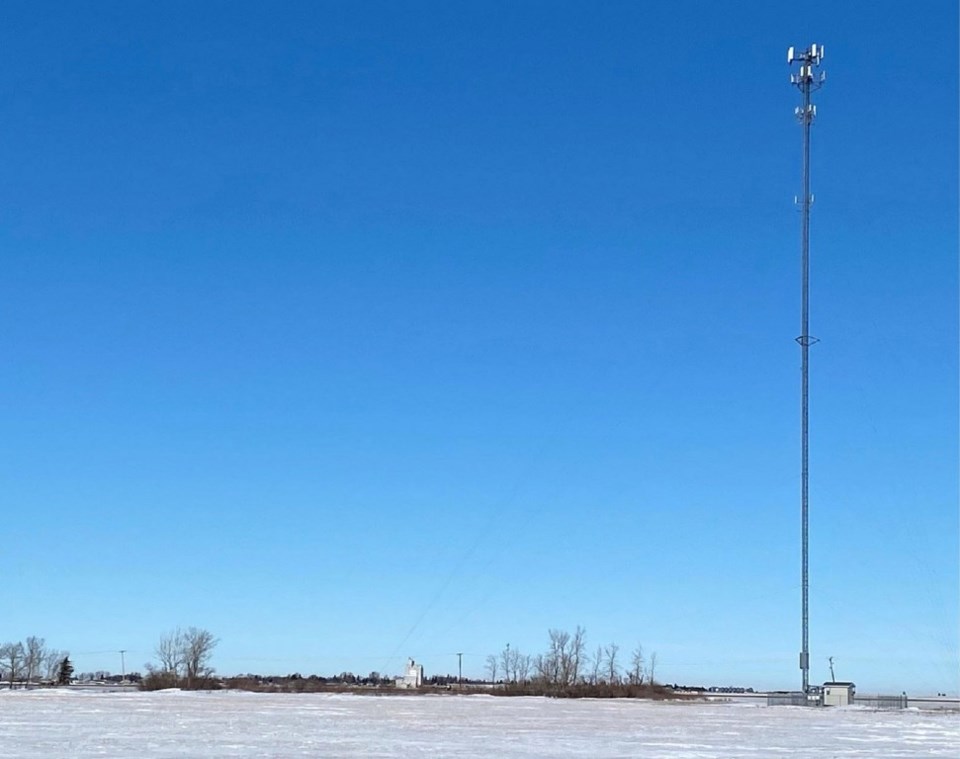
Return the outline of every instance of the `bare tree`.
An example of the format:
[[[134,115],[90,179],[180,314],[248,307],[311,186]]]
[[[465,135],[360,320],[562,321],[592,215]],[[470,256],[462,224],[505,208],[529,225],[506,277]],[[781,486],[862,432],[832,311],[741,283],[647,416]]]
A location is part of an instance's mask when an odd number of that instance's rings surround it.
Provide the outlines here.
[[[556,685],[565,684],[569,669],[569,654],[568,649],[570,637],[568,632],[554,629],[550,629],[548,633],[549,637],[549,649],[543,660],[543,664],[546,671],[546,680],[550,683]]]
[[[527,683],[529,679],[529,675],[532,663],[531,655],[522,655],[518,653],[516,660],[516,672],[517,680],[521,683]]]
[[[510,645],[508,642],[500,655],[499,666],[503,673],[503,679],[507,682],[511,681],[511,675],[514,669],[514,657],[517,651],[511,651]]]
[[[499,664],[498,658],[492,654],[487,656],[486,661],[486,669],[491,683],[496,683]]]
[[[570,648],[570,659],[568,684],[577,683],[581,678],[581,668],[587,658],[586,649],[586,630],[578,625],[571,639]]]
[[[524,657],[518,649],[512,648],[508,642],[500,655],[499,665],[503,675],[503,680],[507,682],[513,683],[526,680],[527,674],[529,670],[529,657]],[[523,670],[522,676],[519,672]]]
[[[648,668],[648,681],[650,686],[655,685],[655,671],[657,659],[657,654],[655,651],[651,653]]]
[[[159,667],[147,663],[146,667],[153,675],[160,674],[171,676],[174,680],[185,679],[187,688],[194,688],[199,681],[210,676],[213,672],[210,663],[213,651],[219,641],[208,630],[192,627],[182,630],[178,627],[169,633],[162,636],[155,649]]]
[[[31,636],[26,639],[26,644],[24,648],[24,673],[26,681],[30,682],[40,675],[44,660],[46,655],[45,639]]]
[[[57,679],[62,662],[69,655],[68,652],[54,649],[46,650],[42,665],[42,670],[44,679],[53,681]]]
[[[592,669],[590,677],[590,683],[594,685],[598,684],[601,680],[601,671],[603,667],[603,660],[604,650],[602,645],[598,645],[597,649],[592,659]]]
[[[642,645],[638,644],[632,653],[631,658],[631,668],[629,677],[632,684],[639,685],[643,684],[644,674],[644,658]]]
[[[582,668],[587,660],[585,635],[586,631],[578,625],[572,637],[569,632],[553,629],[549,630],[549,648],[547,653],[538,659],[537,666],[539,673],[543,680],[551,684],[562,686],[572,685],[581,679]]]
[[[550,672],[551,666],[547,655],[538,654],[533,657],[532,664],[535,675],[535,679],[543,683],[550,683]]]
[[[620,680],[620,670],[617,658],[619,650],[619,646],[615,643],[611,643],[604,647],[606,678],[607,682],[614,685],[619,684]]]
[[[159,668],[161,672],[173,675],[178,678],[182,676],[184,668],[184,635],[179,627],[162,637],[154,650],[160,665]]]
[[[194,686],[198,678],[205,678],[210,676],[214,670],[209,666],[213,651],[219,641],[207,630],[193,627],[189,627],[181,636],[181,657],[187,681],[187,687],[190,688]]]
[[[11,689],[16,681],[22,679],[24,671],[24,663],[25,653],[23,644],[19,642],[13,643],[6,643],[0,646],[0,663],[3,666],[5,678],[8,682]]]

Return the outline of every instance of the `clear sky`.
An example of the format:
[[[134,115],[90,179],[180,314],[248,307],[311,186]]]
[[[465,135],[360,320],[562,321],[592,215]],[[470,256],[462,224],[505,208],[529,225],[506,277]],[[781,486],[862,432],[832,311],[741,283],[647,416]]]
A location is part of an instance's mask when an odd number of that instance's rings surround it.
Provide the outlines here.
[[[660,680],[798,688],[800,633],[799,399],[799,193],[801,140],[785,49],[817,42],[827,46],[813,142],[812,298],[811,401],[811,681],[828,679],[827,657],[863,690],[958,691],[958,14],[956,2],[485,2],[5,3],[0,33],[0,352],[0,475],[3,522],[2,641],[36,634],[73,652],[78,671],[106,668],[142,669],[160,635],[177,625],[207,627],[221,639],[214,663],[221,673],[397,672],[408,654],[439,672],[483,673],[483,658],[508,644],[530,654],[545,649],[548,628],[586,627],[588,641],[657,650]]]

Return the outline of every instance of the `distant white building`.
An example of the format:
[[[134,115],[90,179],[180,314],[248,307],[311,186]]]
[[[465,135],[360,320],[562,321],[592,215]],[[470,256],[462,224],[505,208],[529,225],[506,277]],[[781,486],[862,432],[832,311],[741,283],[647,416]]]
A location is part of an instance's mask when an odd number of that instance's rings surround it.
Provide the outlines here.
[[[823,685],[822,697],[824,706],[846,706],[854,703],[855,693],[855,687],[854,683],[848,682],[825,682]]]
[[[400,677],[395,678],[395,688],[411,689],[420,687],[423,683],[423,666],[415,663],[414,659],[409,658],[404,674]]]

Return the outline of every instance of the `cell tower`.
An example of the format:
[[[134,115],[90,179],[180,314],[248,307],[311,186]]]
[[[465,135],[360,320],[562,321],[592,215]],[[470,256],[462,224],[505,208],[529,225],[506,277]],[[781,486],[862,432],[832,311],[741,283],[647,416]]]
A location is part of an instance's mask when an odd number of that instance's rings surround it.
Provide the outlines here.
[[[792,47],[788,48],[787,61],[789,65],[799,64],[798,72],[791,74],[791,81],[802,93],[802,105],[794,109],[803,130],[802,193],[796,199],[801,211],[801,266],[802,270],[801,317],[801,334],[796,339],[801,348],[801,507],[802,559],[802,647],[800,658],[803,693],[809,691],[809,656],[808,511],[808,467],[809,349],[818,339],[809,335],[809,229],[810,211],[814,198],[810,191],[810,128],[816,116],[816,107],[811,102],[811,94],[822,86],[826,75],[821,72],[815,73],[823,58],[824,50],[822,45],[812,44],[807,50],[798,52]]]

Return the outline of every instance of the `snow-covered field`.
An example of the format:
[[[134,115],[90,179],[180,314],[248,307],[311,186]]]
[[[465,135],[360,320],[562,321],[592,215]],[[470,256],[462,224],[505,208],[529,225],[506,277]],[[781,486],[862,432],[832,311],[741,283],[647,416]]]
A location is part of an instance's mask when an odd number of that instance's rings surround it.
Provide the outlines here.
[[[155,759],[163,757],[492,757],[499,759],[530,757],[668,757],[675,759],[718,757],[960,757],[960,715],[908,711],[880,712],[860,708],[822,709],[753,706],[718,703],[661,703],[637,701],[559,700],[481,696],[377,696],[159,692],[151,693],[100,693],[49,690],[0,692],[0,757]]]

